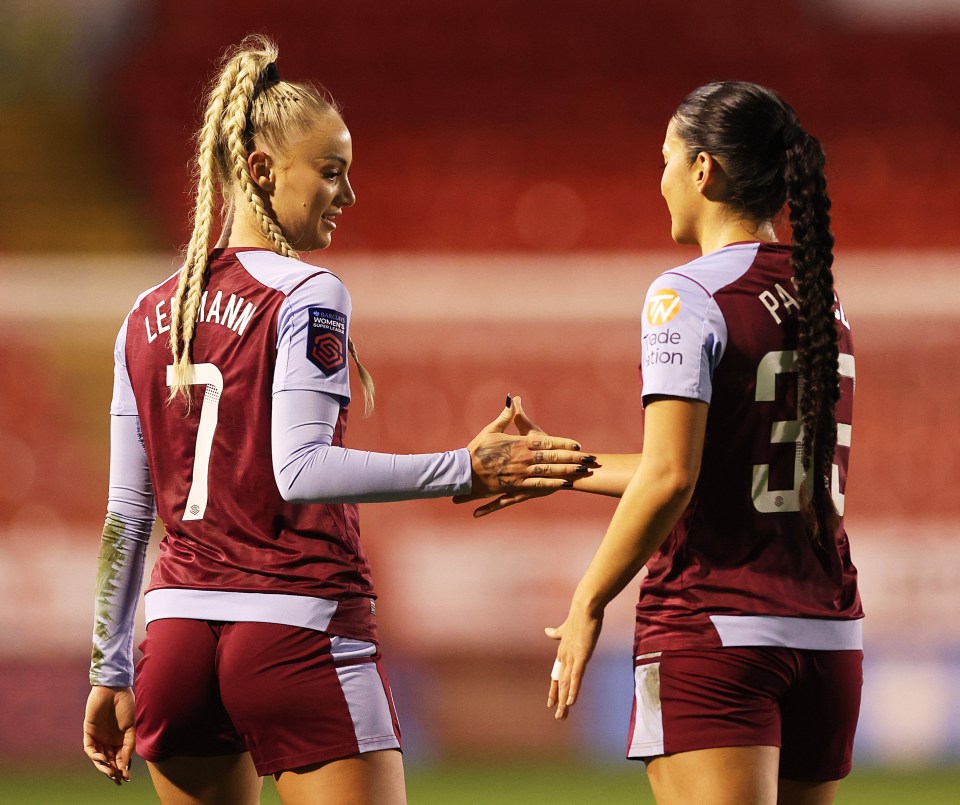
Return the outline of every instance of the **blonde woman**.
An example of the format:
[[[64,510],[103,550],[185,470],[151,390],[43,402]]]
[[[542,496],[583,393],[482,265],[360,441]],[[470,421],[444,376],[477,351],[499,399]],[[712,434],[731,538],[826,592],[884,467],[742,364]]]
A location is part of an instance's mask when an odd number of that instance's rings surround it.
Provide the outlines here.
[[[484,496],[510,487],[569,485],[571,473],[587,474],[589,464],[574,441],[503,434],[515,411],[509,406],[465,448],[437,454],[397,455],[353,451],[342,446],[350,395],[348,354],[356,361],[369,411],[374,388],[350,341],[351,298],[334,274],[297,261],[297,252],[326,248],[355,196],[349,180],[352,140],[336,107],[311,85],[287,82],[277,74],[277,48],[263,37],[250,37],[226,56],[210,92],[198,143],[196,210],[182,270],[138,299],[117,337],[112,415],[110,493],[101,547],[90,694],[84,724],[84,749],[97,768],[119,785],[128,779],[133,746],[146,761],[162,803],[259,803],[260,777],[274,774],[283,803],[401,803],[405,800],[399,729],[377,645],[374,589],[359,539],[356,503],[447,496]],[[165,531],[145,599],[147,637],[134,675],[131,634],[147,543],[157,514]],[[209,250],[219,191],[224,198],[226,223],[215,249]]]

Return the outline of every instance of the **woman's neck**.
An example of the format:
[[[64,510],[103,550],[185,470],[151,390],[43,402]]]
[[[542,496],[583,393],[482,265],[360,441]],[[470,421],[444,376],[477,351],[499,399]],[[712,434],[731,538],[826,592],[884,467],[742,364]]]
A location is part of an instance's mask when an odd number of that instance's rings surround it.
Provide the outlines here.
[[[225,216],[223,228],[216,245],[217,248],[228,248],[251,247],[272,249],[272,244],[257,225],[245,214],[236,214],[237,207],[236,199]]]
[[[743,219],[729,220],[717,220],[711,225],[705,225],[698,240],[703,256],[733,243],[744,242],[777,242],[777,236],[772,221],[757,222]]]

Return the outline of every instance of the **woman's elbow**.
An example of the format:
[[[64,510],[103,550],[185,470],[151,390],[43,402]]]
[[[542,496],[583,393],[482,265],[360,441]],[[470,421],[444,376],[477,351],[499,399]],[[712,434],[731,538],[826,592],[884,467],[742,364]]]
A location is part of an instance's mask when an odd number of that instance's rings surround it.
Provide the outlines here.
[[[344,490],[333,488],[322,487],[315,485],[309,487],[295,478],[286,483],[282,475],[276,474],[275,478],[279,494],[285,502],[296,504],[310,504],[339,503],[346,502],[344,498]]]
[[[684,505],[691,499],[696,485],[699,473],[699,467],[675,466],[661,467],[657,475],[657,484],[663,496],[671,502],[678,502]]]
[[[308,501],[304,499],[302,490],[298,486],[295,477],[291,478],[287,477],[285,473],[274,468],[274,474],[275,484],[281,497],[285,502],[292,503],[303,503]]]
[[[285,490],[281,489],[280,492],[281,496],[285,502],[295,504],[301,504],[315,502],[319,502],[311,498],[298,494],[293,490]]]

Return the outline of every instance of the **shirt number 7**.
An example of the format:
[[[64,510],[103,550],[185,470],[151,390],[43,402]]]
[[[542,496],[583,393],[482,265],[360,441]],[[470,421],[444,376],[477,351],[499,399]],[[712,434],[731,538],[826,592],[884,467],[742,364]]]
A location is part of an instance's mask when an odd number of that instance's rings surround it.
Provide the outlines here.
[[[191,485],[188,493],[183,517],[183,521],[203,519],[208,500],[208,482],[210,457],[214,435],[218,422],[219,404],[224,385],[222,373],[215,365],[208,363],[201,363],[190,366],[186,382],[190,385],[206,385],[201,408],[199,424],[197,432]],[[173,366],[168,364],[166,372],[166,382],[169,387],[173,384]]]

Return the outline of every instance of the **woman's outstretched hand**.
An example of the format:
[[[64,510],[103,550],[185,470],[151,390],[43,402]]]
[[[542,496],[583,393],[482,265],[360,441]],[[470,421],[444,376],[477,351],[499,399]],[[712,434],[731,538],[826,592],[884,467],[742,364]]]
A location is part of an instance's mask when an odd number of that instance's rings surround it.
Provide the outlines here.
[[[547,435],[538,429],[528,428],[526,434],[521,430],[518,436],[504,432],[515,421],[519,427],[529,421],[522,413],[519,398],[508,398],[508,402],[499,416],[481,430],[468,446],[473,472],[473,487],[470,495],[455,498],[455,502],[466,502],[495,494],[519,490],[535,490],[546,493],[572,484],[572,478],[588,473],[595,458],[581,454],[581,446],[575,440]],[[515,419],[519,412],[523,417],[519,422]]]

